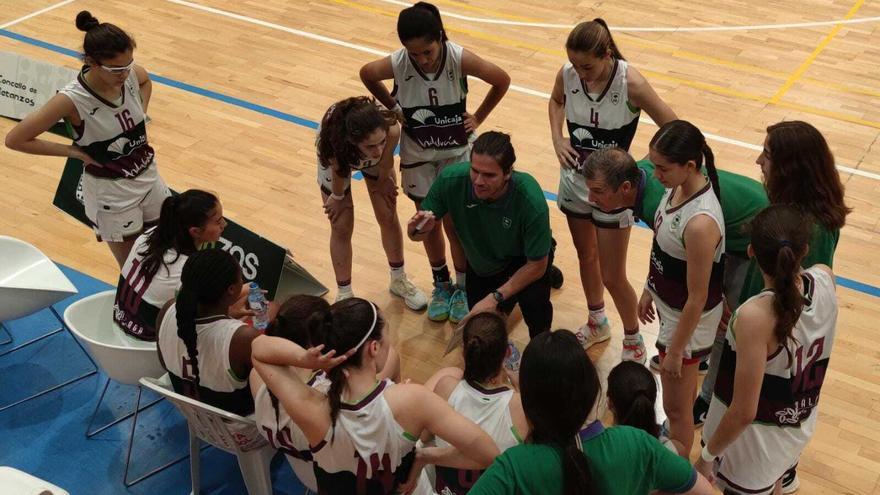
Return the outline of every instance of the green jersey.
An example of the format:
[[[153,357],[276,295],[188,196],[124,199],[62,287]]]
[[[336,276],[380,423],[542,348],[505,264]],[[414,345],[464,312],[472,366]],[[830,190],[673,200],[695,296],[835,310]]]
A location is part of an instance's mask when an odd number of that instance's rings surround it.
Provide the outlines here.
[[[805,269],[817,264],[823,264],[833,267],[833,259],[840,235],[839,229],[829,230],[817,222],[813,227],[813,232],[809,242],[809,251],[802,261],[801,266]],[[764,281],[756,261],[753,257],[750,261],[744,284],[739,298],[740,304],[764,289]]]
[[[421,204],[421,209],[432,211],[437,218],[450,214],[470,267],[480,276],[491,276],[505,269],[511,262],[524,257],[530,260],[538,260],[548,255],[551,247],[551,235],[548,206],[541,187],[531,175],[514,171],[503,196],[493,201],[482,201],[474,195],[469,162],[446,166],[433,183],[426,197]]]
[[[687,460],[674,453],[645,431],[627,426],[617,426],[605,429],[597,420],[580,433],[581,446],[588,459],[597,493],[608,495],[646,495],[656,490],[674,493],[685,493],[695,486],[697,473]],[[562,454],[558,448],[544,444],[524,444],[508,449],[497,458],[470,491],[469,495],[557,495],[563,492]]]
[[[755,215],[770,204],[762,184],[750,178],[730,172],[719,170],[718,174],[721,193],[720,201],[724,216],[726,241],[725,252],[743,257],[745,257],[749,239],[743,228]],[[652,228],[656,211],[665,192],[665,188],[654,176],[654,165],[648,160],[642,160],[636,163],[644,175],[644,186],[637,196],[642,200],[635,207],[635,215],[644,221]]]

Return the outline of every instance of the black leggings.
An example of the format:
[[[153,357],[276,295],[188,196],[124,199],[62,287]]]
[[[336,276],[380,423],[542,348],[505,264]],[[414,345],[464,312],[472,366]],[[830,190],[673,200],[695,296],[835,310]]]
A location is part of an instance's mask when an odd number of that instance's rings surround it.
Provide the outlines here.
[[[502,312],[509,314],[518,302],[531,338],[545,331],[549,331],[552,323],[553,309],[550,299],[551,283],[549,272],[553,263],[555,247],[555,241],[548,256],[547,268],[542,277],[528,285],[518,293],[509,297],[497,307]],[[525,257],[515,259],[501,272],[485,277],[476,274],[469,265],[467,270],[466,281],[466,289],[469,307],[473,308],[477,303],[507,282],[518,269],[525,265],[527,261]]]

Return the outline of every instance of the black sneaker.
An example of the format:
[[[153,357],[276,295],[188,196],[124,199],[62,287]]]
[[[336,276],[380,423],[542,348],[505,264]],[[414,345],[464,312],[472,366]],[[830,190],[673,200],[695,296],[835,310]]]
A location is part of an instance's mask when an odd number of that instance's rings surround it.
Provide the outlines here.
[[[555,265],[551,265],[549,271],[549,275],[552,288],[556,289],[560,289],[563,284],[564,277],[560,269]]]
[[[782,479],[782,494],[790,494],[796,492],[799,488],[800,483],[796,471],[797,465],[784,472]]]
[[[709,403],[702,398],[698,396],[695,401],[693,407],[693,420],[695,428],[702,426],[706,418],[709,408]]]

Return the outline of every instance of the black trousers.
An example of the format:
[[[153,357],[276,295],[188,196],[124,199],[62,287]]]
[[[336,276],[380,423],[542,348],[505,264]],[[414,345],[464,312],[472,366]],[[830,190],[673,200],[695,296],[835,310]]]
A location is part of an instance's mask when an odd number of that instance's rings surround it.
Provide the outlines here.
[[[549,274],[553,262],[555,249],[555,241],[548,256],[547,269],[541,278],[531,283],[518,293],[510,296],[497,309],[509,315],[515,305],[519,304],[531,338],[545,331],[550,331],[553,315],[553,308],[550,300],[551,282]],[[468,303],[470,308],[507,282],[517,270],[526,264],[527,259],[524,257],[516,259],[500,272],[486,277],[476,274],[469,265],[467,270],[466,281],[466,288]]]

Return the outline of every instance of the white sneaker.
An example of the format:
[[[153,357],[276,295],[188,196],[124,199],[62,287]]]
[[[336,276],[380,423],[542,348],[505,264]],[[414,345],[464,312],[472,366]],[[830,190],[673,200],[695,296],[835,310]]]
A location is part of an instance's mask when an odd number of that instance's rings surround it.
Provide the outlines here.
[[[348,290],[350,291],[346,291],[338,292],[334,302],[337,302],[354,297],[354,295],[353,291]]]
[[[646,350],[642,335],[637,333],[636,337],[632,338],[625,336],[623,340],[623,346],[621,358],[622,361],[634,361],[644,365],[646,361]]]
[[[389,287],[389,291],[396,296],[403,298],[407,307],[413,310],[419,311],[423,309],[427,306],[428,302],[426,295],[406,278],[402,277],[392,281]]]
[[[579,328],[575,333],[575,335],[584,350],[585,350],[594,345],[609,340],[611,335],[610,332],[610,325],[606,317],[600,324],[589,321]]]

